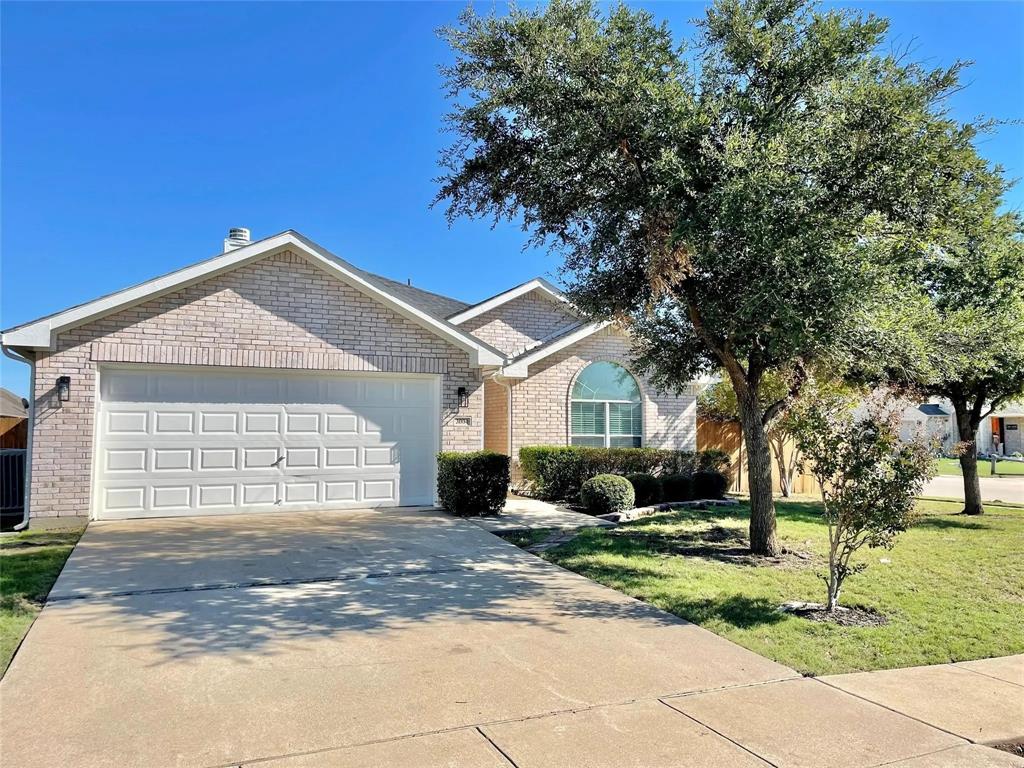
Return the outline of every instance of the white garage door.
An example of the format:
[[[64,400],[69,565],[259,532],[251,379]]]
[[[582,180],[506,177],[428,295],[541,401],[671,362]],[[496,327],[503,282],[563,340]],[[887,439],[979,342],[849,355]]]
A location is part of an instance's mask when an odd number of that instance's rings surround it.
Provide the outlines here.
[[[439,432],[439,384],[436,376],[283,374],[228,371],[103,369],[100,376],[95,511],[99,519],[380,506],[433,504]]]

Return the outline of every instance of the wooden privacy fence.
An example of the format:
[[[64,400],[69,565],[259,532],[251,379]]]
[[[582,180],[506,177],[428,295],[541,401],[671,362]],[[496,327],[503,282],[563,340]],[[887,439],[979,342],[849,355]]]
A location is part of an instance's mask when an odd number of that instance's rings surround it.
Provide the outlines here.
[[[717,449],[728,453],[730,457],[731,484],[729,490],[733,492],[744,493],[749,491],[746,450],[743,443],[741,428],[739,422],[721,422],[697,417],[697,450]],[[809,475],[798,473],[794,479],[793,494],[819,495],[821,489],[815,479]],[[776,493],[782,493],[777,463],[773,454],[772,461],[773,488]],[[784,448],[787,464],[791,459],[794,448],[788,441]]]
[[[9,416],[0,416],[0,449],[21,449],[27,447],[28,427],[28,419],[23,417]]]

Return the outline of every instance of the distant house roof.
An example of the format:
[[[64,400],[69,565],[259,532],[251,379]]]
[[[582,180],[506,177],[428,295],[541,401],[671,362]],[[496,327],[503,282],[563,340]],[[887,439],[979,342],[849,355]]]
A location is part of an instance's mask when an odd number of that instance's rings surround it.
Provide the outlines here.
[[[0,416],[15,417],[24,418],[28,416],[28,412],[22,397],[4,388],[0,388]]]
[[[925,403],[918,406],[918,410],[926,416],[947,416],[950,414],[937,404],[931,403]]]

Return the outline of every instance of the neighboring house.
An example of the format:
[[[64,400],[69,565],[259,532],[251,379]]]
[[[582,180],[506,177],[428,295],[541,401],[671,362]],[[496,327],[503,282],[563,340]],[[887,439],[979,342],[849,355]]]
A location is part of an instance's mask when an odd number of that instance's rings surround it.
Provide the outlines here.
[[[953,410],[951,406],[947,407],[936,403],[928,402],[906,408],[901,419],[900,434],[903,440],[908,441],[920,434],[938,443],[942,452],[947,454],[953,451],[958,439],[954,421],[952,416]]]
[[[233,230],[221,256],[3,332],[3,346],[32,364],[34,411],[29,504],[32,516],[79,516],[102,519],[253,511],[432,504],[435,500],[437,450],[470,451],[486,447],[514,455],[528,444],[638,445],[690,449],[695,448],[695,397],[658,394],[647,381],[628,373],[629,336],[610,324],[583,322],[555,287],[537,278],[473,306],[360,270],[292,230],[251,243],[246,230]]]
[[[1024,401],[1005,403],[983,419],[978,432],[978,451],[987,453],[992,452],[995,447],[994,436],[998,436],[999,453],[1003,455],[1011,455],[1015,453],[1024,453]]]

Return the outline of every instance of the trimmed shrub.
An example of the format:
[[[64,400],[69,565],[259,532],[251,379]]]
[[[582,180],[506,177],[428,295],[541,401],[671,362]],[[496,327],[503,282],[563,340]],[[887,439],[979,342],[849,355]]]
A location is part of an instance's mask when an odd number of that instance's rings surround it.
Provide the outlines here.
[[[714,471],[699,471],[694,473],[692,478],[693,486],[693,497],[696,499],[719,499],[723,498],[728,484],[728,478],[720,472]]]
[[[438,495],[441,505],[451,513],[462,516],[493,514],[500,512],[504,505],[510,480],[510,457],[491,451],[467,452],[442,452],[438,454]]]
[[[660,502],[662,497],[662,485],[660,480],[656,477],[647,473],[633,473],[625,476],[633,487],[635,495],[635,502],[638,507],[648,506]]]
[[[519,450],[519,462],[524,478],[532,484],[533,493],[546,499],[569,499],[577,497],[584,481],[603,473],[625,475],[639,473],[650,474],[659,477],[680,473],[689,474],[699,470],[723,470],[729,466],[728,454],[717,450],[695,452],[648,448],[597,448],[578,446],[527,446]]]
[[[600,474],[582,483],[580,494],[580,500],[582,504],[590,514],[597,515],[624,511],[633,507],[635,502],[635,496],[632,484],[624,476],[609,474]]]
[[[688,501],[694,499],[692,476],[688,474],[676,473],[662,477],[663,500],[667,502]]]

